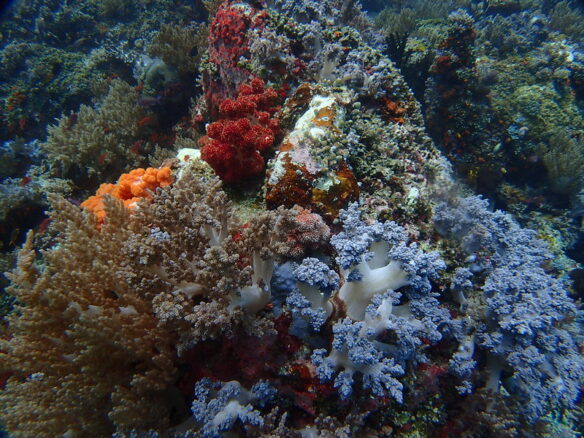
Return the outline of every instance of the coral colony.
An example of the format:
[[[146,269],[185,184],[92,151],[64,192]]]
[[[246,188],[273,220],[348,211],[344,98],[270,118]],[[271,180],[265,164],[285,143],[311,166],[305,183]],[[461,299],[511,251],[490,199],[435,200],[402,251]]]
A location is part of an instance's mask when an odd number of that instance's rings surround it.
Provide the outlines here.
[[[388,2],[262,0],[258,1],[147,2],[83,0],[77,5],[27,1],[11,6],[2,24],[0,87],[1,187],[2,289],[0,347],[0,435],[17,438],[424,437],[577,437],[584,433],[582,329],[584,171],[584,17],[575,2],[419,0]]]

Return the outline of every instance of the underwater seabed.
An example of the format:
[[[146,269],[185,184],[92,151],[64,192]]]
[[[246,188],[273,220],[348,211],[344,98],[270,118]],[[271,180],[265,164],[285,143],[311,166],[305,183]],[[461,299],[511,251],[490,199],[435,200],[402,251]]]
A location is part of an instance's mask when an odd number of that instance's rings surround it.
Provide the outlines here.
[[[524,0],[335,0],[181,1],[80,0],[20,0],[3,6],[0,24],[0,270],[6,273],[0,281],[0,437],[212,438],[217,437],[578,437],[584,433],[582,300],[584,288],[584,11],[578,1]]]

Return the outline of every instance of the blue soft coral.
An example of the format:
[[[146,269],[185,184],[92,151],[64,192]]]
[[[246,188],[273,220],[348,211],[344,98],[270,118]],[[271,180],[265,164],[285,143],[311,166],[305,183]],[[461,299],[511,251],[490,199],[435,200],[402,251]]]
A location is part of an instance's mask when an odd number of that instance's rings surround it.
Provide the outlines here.
[[[572,407],[584,382],[584,360],[580,354],[566,324],[576,312],[576,307],[568,296],[565,284],[542,268],[542,263],[553,258],[546,245],[533,230],[522,229],[510,216],[498,211],[492,212],[488,210],[488,202],[479,197],[469,197],[458,201],[456,205],[443,203],[438,206],[433,219],[439,232],[460,240],[464,250],[471,255],[472,269],[487,272],[482,288],[486,306],[485,322],[479,326],[477,340],[479,345],[490,353],[489,364],[490,377],[488,387],[495,391],[502,382],[508,391],[520,400],[527,421],[534,421],[554,406]],[[462,353],[451,361],[451,367],[457,375],[468,376],[474,362],[469,355]],[[501,381],[502,370],[512,371],[511,377]]]

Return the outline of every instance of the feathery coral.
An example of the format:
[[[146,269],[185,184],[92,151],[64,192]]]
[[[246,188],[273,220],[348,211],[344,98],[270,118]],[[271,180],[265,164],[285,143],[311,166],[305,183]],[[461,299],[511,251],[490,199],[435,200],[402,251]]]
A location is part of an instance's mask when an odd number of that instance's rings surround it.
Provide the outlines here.
[[[105,200],[109,221],[99,233],[93,215],[84,214],[79,208],[61,199],[52,199],[54,227],[62,231],[59,245],[45,254],[46,262],[44,269],[36,269],[34,262],[31,232],[21,256],[18,269],[9,276],[13,284],[8,291],[17,298],[18,311],[9,316],[11,339],[2,343],[2,363],[12,374],[0,399],[6,427],[14,437],[88,436],[107,436],[116,428],[122,429],[129,424],[138,424],[146,428],[165,426],[168,415],[163,401],[166,389],[174,379],[173,351],[171,346],[172,334],[160,326],[153,314],[147,291],[141,289],[134,280],[132,269],[125,261],[125,248],[120,243],[128,240],[133,234],[129,227],[128,211],[117,201]]]
[[[42,148],[47,155],[52,168],[58,175],[69,175],[74,169],[90,177],[103,177],[124,171],[126,166],[121,163],[137,163],[138,156],[131,151],[131,144],[144,136],[145,129],[139,124],[147,114],[143,108],[138,105],[139,95],[131,86],[122,80],[117,79],[111,82],[109,91],[99,107],[93,108],[82,104],[78,112],[61,118],[58,125],[49,126],[47,143],[42,144]]]
[[[237,241],[231,237],[241,231],[217,180],[200,180],[186,171],[179,181],[156,192],[150,200],[142,199],[132,214],[117,197],[104,197],[103,204],[107,219],[98,231],[96,216],[61,199],[53,199],[52,227],[59,233],[59,244],[45,254],[45,265],[41,270],[35,266],[31,234],[21,254],[18,267],[9,277],[13,283],[8,291],[18,299],[17,311],[10,315],[9,339],[0,345],[3,367],[12,374],[0,398],[5,425],[13,437],[104,436],[131,428],[165,430],[170,418],[166,396],[172,389],[180,354],[199,341],[231,332],[262,304],[271,273],[270,258],[281,243],[285,251],[287,231],[277,226],[286,211],[270,212],[252,221]],[[135,184],[133,190],[126,184],[128,196],[147,193],[145,184]],[[144,181],[145,171],[137,178],[122,178],[126,182]],[[259,302],[249,295],[250,288],[261,294]],[[255,330],[261,330],[261,324],[255,324]]]

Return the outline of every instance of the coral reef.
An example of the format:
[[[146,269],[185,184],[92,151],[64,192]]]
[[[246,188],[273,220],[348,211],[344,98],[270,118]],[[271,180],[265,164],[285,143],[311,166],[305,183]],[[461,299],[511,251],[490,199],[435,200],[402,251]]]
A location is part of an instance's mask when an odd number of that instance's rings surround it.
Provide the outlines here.
[[[553,29],[573,38],[581,40],[584,33],[584,28],[581,21],[583,15],[574,2],[566,1],[559,1],[549,13],[549,26]]]
[[[454,2],[437,4],[412,0],[400,3],[401,10],[391,4],[378,16],[376,24],[386,35],[386,52],[399,67],[418,98],[424,95],[427,106],[426,116],[433,139],[447,154],[470,184],[490,197],[496,197],[501,203],[514,202],[505,195],[505,184],[528,184],[524,197],[543,196],[552,204],[561,205],[554,200],[558,190],[545,190],[555,185],[553,179],[546,180],[546,186],[539,185],[540,179],[530,177],[544,171],[542,161],[546,145],[557,130],[567,130],[570,137],[579,136],[582,129],[581,100],[577,93],[579,72],[582,63],[578,25],[581,12],[572,1],[540,4],[536,2],[488,2],[481,5],[460,3],[468,14],[467,24],[455,24],[453,20],[460,12],[445,20],[447,12],[455,8]],[[562,204],[575,206],[573,197],[565,196]],[[434,59],[433,65],[426,64],[429,57]],[[398,21],[393,18],[403,15],[404,20]]]
[[[93,0],[83,0],[71,5],[52,0],[46,1],[31,0],[17,3],[5,9],[1,25],[3,38],[0,44],[0,115],[0,137],[2,141],[19,136],[29,139],[43,138],[46,124],[63,114],[75,111],[82,104],[91,104],[91,99],[102,94],[107,88],[107,79],[113,77],[120,77],[127,81],[132,80],[132,63],[138,58],[152,36],[165,23],[174,23],[178,20],[190,21],[198,15],[196,9],[188,5],[176,6],[172,1],[158,0],[152,5],[132,5],[129,1],[119,2],[97,2]],[[12,101],[14,105],[4,105],[7,99]]]
[[[43,268],[36,265],[31,233],[20,255],[18,267],[9,275],[12,284],[8,291],[17,298],[17,310],[9,317],[12,336],[2,347],[4,368],[12,374],[2,395],[6,425],[16,435],[56,436],[65,433],[77,435],[90,431],[100,437],[114,429],[163,427],[169,420],[166,400],[177,368],[177,353],[198,340],[210,338],[234,329],[244,316],[244,308],[254,313],[261,309],[270,275],[266,251],[278,246],[262,237],[264,225],[274,230],[273,216],[250,225],[236,242],[228,203],[213,181],[198,181],[192,176],[186,176],[153,198],[153,202],[140,201],[138,210],[132,215],[112,196],[103,200],[106,216],[99,230],[96,217],[61,199],[53,199],[52,227],[61,232],[61,244],[45,255]],[[30,410],[49,402],[53,408],[30,419]],[[179,243],[191,241],[189,258]],[[259,251],[256,255],[237,256],[246,249]],[[237,267],[237,261],[252,263],[253,267]],[[76,403],[87,395],[92,403]],[[59,395],[51,394],[55,386],[61,387]],[[38,345],[44,353],[41,357],[32,344]]]
[[[9,7],[0,24],[0,271],[7,271],[0,285],[0,433],[16,437],[253,437],[506,437],[577,436],[583,432],[584,338],[582,327],[584,214],[583,163],[584,43],[581,8],[573,1],[300,0],[95,1],[24,0]]]

